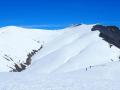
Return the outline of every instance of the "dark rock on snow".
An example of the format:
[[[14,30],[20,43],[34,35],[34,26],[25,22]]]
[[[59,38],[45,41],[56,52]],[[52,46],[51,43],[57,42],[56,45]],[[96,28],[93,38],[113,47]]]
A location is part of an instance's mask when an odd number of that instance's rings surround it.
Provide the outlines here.
[[[109,43],[114,45],[118,47],[119,49],[120,47],[120,29],[118,27],[114,26],[106,26],[100,25],[97,25],[93,26],[94,27],[90,30],[92,31],[96,31],[97,29],[100,33],[100,35],[99,36],[103,38],[103,39]]]

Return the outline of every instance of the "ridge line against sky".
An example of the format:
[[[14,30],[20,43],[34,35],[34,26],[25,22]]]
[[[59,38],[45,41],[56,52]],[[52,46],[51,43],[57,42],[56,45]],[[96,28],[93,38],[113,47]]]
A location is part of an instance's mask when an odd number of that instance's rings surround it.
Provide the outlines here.
[[[82,23],[89,24],[100,23],[110,25],[115,25],[120,26],[120,1],[116,0],[3,0],[5,1],[0,1],[0,27],[12,25],[19,26],[34,26],[41,25],[41,27],[40,28],[44,26],[45,25],[49,27],[49,25],[53,25],[50,27],[56,28],[57,24],[58,25],[61,27],[66,27],[66,25],[77,24]]]

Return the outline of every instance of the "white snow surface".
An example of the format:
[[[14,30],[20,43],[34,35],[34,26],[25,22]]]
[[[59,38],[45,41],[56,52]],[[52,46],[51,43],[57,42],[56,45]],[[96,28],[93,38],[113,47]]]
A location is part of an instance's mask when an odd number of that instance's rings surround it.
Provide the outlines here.
[[[120,65],[119,57],[120,55],[120,51],[117,47],[113,46],[110,49],[110,45],[105,41],[101,38],[99,36],[99,32],[97,31],[91,31],[92,26],[94,25],[87,25],[83,24],[83,25],[73,27],[69,27],[62,30],[46,30],[26,29],[12,26],[10,27],[5,27],[0,29],[0,46],[3,48],[0,48],[1,53],[0,70],[0,90],[119,90],[120,88],[120,69],[119,71]],[[4,54],[6,54],[13,58],[17,63],[19,60],[24,61],[26,57],[27,53],[34,49],[38,49],[43,43],[43,48],[36,54],[32,57],[32,63],[27,69],[22,72],[18,73],[11,73],[6,71],[10,70],[5,66],[8,65],[12,65],[9,62],[2,58]],[[2,72],[5,71],[7,72]]]
[[[4,58],[5,56],[6,55],[10,57],[14,60],[15,63],[24,62],[25,62],[26,58],[27,58],[27,54],[31,52],[32,50],[36,50],[46,43],[47,43],[55,38],[60,35],[60,32],[53,31],[49,30],[44,30],[30,29],[26,29],[18,27],[12,26],[8,26],[6,27],[0,28],[0,72],[7,72],[11,69],[8,67],[12,67],[14,63],[12,61],[8,61]]]

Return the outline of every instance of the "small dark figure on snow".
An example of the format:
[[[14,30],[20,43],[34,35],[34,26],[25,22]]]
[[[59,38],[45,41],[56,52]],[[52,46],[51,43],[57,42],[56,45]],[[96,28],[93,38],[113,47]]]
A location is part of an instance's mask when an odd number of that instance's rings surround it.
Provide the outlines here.
[[[112,44],[110,44],[110,49],[112,46]]]
[[[92,67],[93,66],[90,66],[90,70]]]
[[[112,58],[111,61],[113,62]]]

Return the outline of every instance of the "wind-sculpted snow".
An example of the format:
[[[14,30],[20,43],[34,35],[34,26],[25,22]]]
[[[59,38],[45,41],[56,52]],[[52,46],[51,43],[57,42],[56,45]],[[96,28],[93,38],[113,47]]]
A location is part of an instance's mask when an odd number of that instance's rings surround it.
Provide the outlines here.
[[[98,31],[91,31],[91,30],[94,25],[77,25],[77,26],[66,28],[62,30],[54,31],[47,31],[43,34],[41,30],[40,29],[40,34],[38,30],[33,36],[34,31],[22,30],[27,32],[28,33],[32,32],[33,37],[38,35],[37,39],[36,40],[38,41],[40,37],[38,36],[42,35],[42,36],[39,42],[43,41],[45,42],[42,49],[38,52],[32,57],[32,62],[30,66],[27,69],[20,73],[0,73],[0,90],[119,90],[120,86],[119,87],[120,79],[119,80],[120,72],[120,59],[119,61],[120,53],[120,49],[113,45],[112,48],[109,43],[104,40],[100,37],[99,36],[100,32]],[[31,44],[26,44],[27,47]],[[38,46],[42,44],[40,42]],[[52,35],[48,35],[48,33],[50,34]]]

